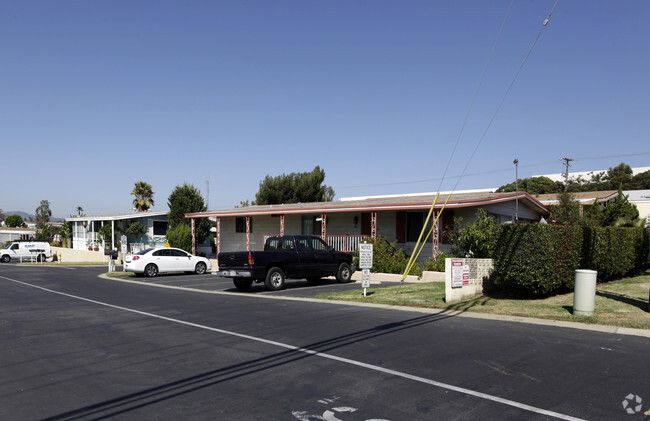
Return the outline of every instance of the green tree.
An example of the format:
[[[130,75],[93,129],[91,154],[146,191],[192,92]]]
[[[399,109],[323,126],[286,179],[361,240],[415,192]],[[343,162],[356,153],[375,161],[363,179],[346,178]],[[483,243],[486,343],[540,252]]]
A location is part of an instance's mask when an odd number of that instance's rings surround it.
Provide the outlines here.
[[[459,228],[457,238],[457,245],[460,249],[461,255],[470,256],[476,258],[491,258],[496,247],[500,226],[496,218],[489,216],[487,212],[483,209],[478,209],[477,214],[477,219],[473,222]]]
[[[134,196],[133,205],[138,212],[144,212],[150,209],[155,203],[153,199],[154,193],[151,185],[143,181],[136,182],[133,190],[130,194]]]
[[[101,226],[98,231],[99,238],[104,242],[106,248],[108,249],[112,249],[112,245],[111,241],[112,237],[112,229],[111,225],[106,224],[106,225]]]
[[[325,177],[325,172],[318,165],[311,172],[284,174],[274,177],[267,175],[264,180],[260,182],[259,189],[256,195],[253,204],[258,205],[319,202],[332,201],[335,195],[334,190],[330,187],[323,184]]]
[[[628,196],[624,195],[619,188],[618,196],[614,201],[607,204],[603,210],[603,226],[613,226],[618,219],[625,218],[631,221],[635,221],[639,216],[638,210],[634,204],[629,203]]]
[[[192,245],[191,228],[186,224],[179,224],[174,228],[167,231],[166,236],[167,240],[171,246],[182,249],[190,253],[192,252]]]
[[[632,179],[632,175],[633,171],[629,165],[621,163],[619,165],[613,168],[610,167],[606,174],[605,179],[609,184],[611,189],[627,189],[631,183]]]
[[[631,190],[641,190],[650,189],[650,170],[634,175],[628,188]]]
[[[66,220],[64,220],[61,229],[59,233],[61,237],[63,247],[68,247],[69,243],[69,239],[71,238],[71,228],[70,223]]]
[[[574,197],[571,193],[566,192],[559,194],[559,203],[554,205],[549,205],[548,208],[550,212],[550,219],[556,223],[562,225],[581,225],[583,221],[580,211],[580,204],[574,200]]]
[[[35,217],[36,227],[39,229],[44,229],[49,222],[53,211],[50,210],[50,205],[48,200],[41,200],[39,207],[35,210]]]
[[[86,216],[83,213],[84,209],[80,206],[77,206],[76,210],[79,217],[82,216]]]
[[[524,191],[530,194],[537,194],[558,193],[564,191],[563,183],[554,181],[546,177],[533,177],[531,178],[521,179],[518,183],[519,191]],[[517,187],[516,183],[512,181],[512,183],[499,187],[495,192],[515,192]]]
[[[584,224],[588,226],[596,227],[598,226],[602,226],[603,222],[603,211],[598,202],[595,202],[587,211],[584,215]]]
[[[128,226],[126,230],[126,234],[132,235],[135,236],[136,240],[137,240],[143,235],[147,233],[148,229],[143,224],[138,221],[132,223]]]
[[[36,239],[39,240],[50,241],[53,236],[53,231],[52,233],[51,225],[47,224],[42,229],[38,230],[35,236]]]
[[[207,210],[204,199],[197,188],[190,184],[184,183],[183,185],[175,187],[168,199],[168,204],[170,211],[168,217],[169,228],[173,230],[182,224],[190,227],[191,221],[185,217],[185,213],[203,212]],[[208,237],[211,226],[209,222],[206,218],[200,218],[196,220],[196,239],[198,243],[202,243]],[[169,230],[166,237],[169,239]]]
[[[4,219],[5,226],[10,227],[23,227],[25,224],[22,217],[19,215],[9,215]]]

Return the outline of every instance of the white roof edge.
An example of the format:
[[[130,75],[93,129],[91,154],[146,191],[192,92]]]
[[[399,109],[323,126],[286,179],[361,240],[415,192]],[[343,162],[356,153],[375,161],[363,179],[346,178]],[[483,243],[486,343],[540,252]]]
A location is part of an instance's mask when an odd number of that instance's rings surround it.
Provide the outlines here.
[[[337,201],[357,201],[374,199],[397,198],[404,197],[433,196],[439,193],[437,192],[425,192],[421,193],[392,194],[386,195],[366,196],[348,197],[342,197]],[[487,189],[477,189],[465,190],[447,191],[443,191],[439,192],[441,196],[452,194],[459,194],[482,193],[491,193],[495,192],[496,188],[489,188]]]
[[[72,216],[64,219],[72,222],[76,221],[105,220],[117,220],[137,218],[142,218],[154,216],[160,216],[165,215],[169,213],[168,209],[167,211],[156,211],[138,212],[134,212],[115,214],[94,215],[78,216]]]

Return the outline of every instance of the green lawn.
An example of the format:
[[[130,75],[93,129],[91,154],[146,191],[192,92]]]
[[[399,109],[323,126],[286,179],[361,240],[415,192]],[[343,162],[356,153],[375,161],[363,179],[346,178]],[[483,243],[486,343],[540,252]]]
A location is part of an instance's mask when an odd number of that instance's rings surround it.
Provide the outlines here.
[[[634,328],[650,329],[650,314],[648,310],[648,298],[650,286],[650,272],[646,272],[644,275],[597,285],[595,308],[593,316],[576,316],[572,315],[573,293],[537,299],[518,299],[499,294],[477,297],[460,303],[448,305],[444,302],[445,292],[444,283],[427,283],[406,285],[372,289],[368,289],[368,296],[364,298],[362,289],[336,294],[321,295],[316,298],[346,301],[354,301],[395,305],[434,308],[517,316],[541,318]]]

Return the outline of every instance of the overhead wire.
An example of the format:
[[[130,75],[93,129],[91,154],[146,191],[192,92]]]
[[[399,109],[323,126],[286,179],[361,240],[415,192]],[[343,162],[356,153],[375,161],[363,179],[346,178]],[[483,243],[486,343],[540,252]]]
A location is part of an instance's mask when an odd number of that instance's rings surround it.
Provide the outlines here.
[[[427,225],[431,215],[436,205],[438,193],[432,203],[427,219],[424,224],[418,240],[415,245],[414,250],[408,262],[403,275],[397,293],[400,290],[408,274],[412,268],[424,247],[429,237],[437,225],[440,216],[444,210],[449,200],[465,173],[500,110],[539,39],[544,31],[559,1],[557,0],[543,23],[534,41],[529,49],[497,107],[483,133],[467,161],[461,173],[448,196],[445,202],[436,216],[432,225],[423,243],[419,243],[427,229]],[[460,134],[453,151],[455,152],[460,138]],[[504,23],[500,31],[497,42],[503,30]],[[461,135],[467,120],[466,116],[466,120],[461,129]],[[448,162],[445,174],[450,165],[451,159]],[[476,98],[476,93],[470,109],[473,105]],[[440,185],[445,180],[443,175]],[[510,10],[510,7],[506,16],[506,20]],[[494,55],[494,48],[492,53]],[[488,64],[491,60],[491,56]]]

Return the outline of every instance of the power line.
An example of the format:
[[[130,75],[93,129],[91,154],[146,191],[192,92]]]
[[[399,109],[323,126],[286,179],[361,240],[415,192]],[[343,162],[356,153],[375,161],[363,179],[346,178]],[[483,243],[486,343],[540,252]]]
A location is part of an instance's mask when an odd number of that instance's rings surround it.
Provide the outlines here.
[[[358,185],[336,186],[336,189],[348,189],[374,187],[384,187],[404,185],[415,184],[428,183],[442,180],[442,177],[433,177],[433,178],[414,180],[410,180],[388,183],[366,184]],[[593,157],[584,157],[572,159],[573,162],[589,161],[598,160],[620,158],[644,156],[650,155],[650,152],[643,152],[639,153],[624,154]],[[464,174],[464,177],[469,177],[482,176],[490,174],[503,173],[507,173],[511,172],[511,167],[503,168],[466,174]],[[556,164],[558,160],[553,160],[521,165],[519,167],[525,169]],[[461,177],[461,175],[456,175],[452,176],[447,176],[446,179],[455,179]]]

